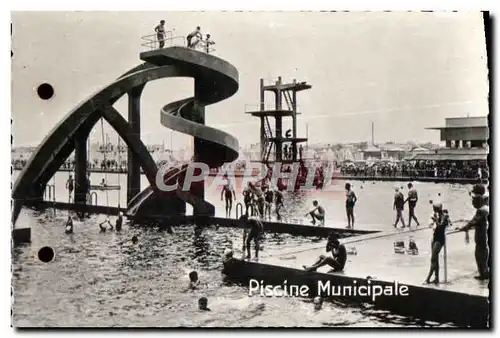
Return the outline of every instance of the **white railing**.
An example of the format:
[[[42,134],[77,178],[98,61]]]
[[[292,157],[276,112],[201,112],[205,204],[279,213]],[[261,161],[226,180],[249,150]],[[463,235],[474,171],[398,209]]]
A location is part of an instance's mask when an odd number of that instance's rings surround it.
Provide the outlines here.
[[[187,42],[186,37],[182,36],[174,36],[174,30],[170,31],[166,31],[163,39],[158,39],[158,33],[154,33],[140,37],[144,41],[141,45],[149,50],[160,49],[160,42],[164,42],[162,48],[176,46],[187,47]],[[198,43],[195,39],[192,43],[194,45],[193,49],[202,51],[207,53],[211,53],[215,52],[216,48],[210,47],[214,44],[209,44],[204,40],[199,40]]]

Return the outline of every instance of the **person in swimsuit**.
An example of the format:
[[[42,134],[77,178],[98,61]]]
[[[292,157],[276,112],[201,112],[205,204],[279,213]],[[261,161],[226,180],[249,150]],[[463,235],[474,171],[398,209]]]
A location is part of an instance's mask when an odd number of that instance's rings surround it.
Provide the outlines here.
[[[194,31],[188,34],[186,38],[187,40],[187,47],[190,48],[195,48],[197,44],[202,38],[201,28],[198,26]],[[196,37],[197,38],[195,42],[192,42],[192,39]]]
[[[159,48],[163,48],[165,44],[165,20],[161,20],[159,26],[158,24],[155,28],[155,31],[157,35],[157,39],[159,43]]]
[[[475,228],[475,258],[479,274],[473,278],[480,280],[489,279],[488,256],[489,256],[488,243],[489,204],[489,198],[486,192],[486,188],[481,184],[476,184],[470,194],[472,198],[472,206],[476,209],[476,213],[472,220],[462,227],[457,229],[459,231],[466,231],[466,242],[469,238],[468,233],[470,229]]]
[[[418,227],[420,225],[414,211],[418,200],[418,194],[412,183],[408,183],[408,188],[409,188],[407,200],[406,198],[405,203],[408,202],[409,213],[409,217],[408,226],[411,227],[411,223],[412,219],[414,219]]]
[[[321,223],[318,225],[322,226],[324,225],[325,215],[325,211],[323,207],[319,205],[318,201],[316,199],[313,203],[314,209],[307,214],[305,216],[309,215],[312,217],[312,221],[311,221],[313,225],[316,224],[316,220],[317,220]]]
[[[73,178],[71,174],[70,174],[68,179],[66,183],[66,189],[68,189],[69,196],[68,198],[69,202],[71,202],[73,190],[74,190],[74,185],[75,183]]]
[[[115,222],[115,228],[117,232],[121,231],[122,227],[123,219],[123,213],[121,212],[119,212],[118,216]]]
[[[264,193],[265,202],[265,206],[264,217],[268,217],[270,220],[271,216],[271,209],[274,197],[274,194],[272,190],[273,189],[267,188]]]
[[[331,252],[332,257],[323,255],[320,256],[317,260],[312,266],[308,267],[304,265],[303,268],[307,271],[315,271],[319,268],[323,266],[328,265],[332,267],[334,272],[343,271],[347,258],[347,253],[346,249],[344,245],[340,243],[336,235],[333,233],[329,235],[328,240],[326,246],[326,252]]]
[[[231,214],[233,198],[233,195],[236,199],[236,195],[233,188],[231,183],[228,181],[223,187],[223,188],[221,192],[221,202],[223,199],[223,195],[225,198],[225,202],[226,218],[229,218]]]
[[[243,192],[245,208],[245,213],[247,216],[252,203],[253,197],[252,190],[251,192],[250,185],[251,183],[249,182],[247,186],[244,190]]]
[[[402,224],[402,228],[406,227],[405,226],[403,214],[404,206],[404,195],[400,192],[398,187],[396,187],[395,190],[393,209],[394,210],[396,210],[396,218],[394,226],[396,229],[398,224],[400,220]]]
[[[441,204],[437,205],[436,204],[434,218],[435,224],[431,246],[431,261],[430,270],[426,279],[425,283],[432,283],[439,284],[439,254],[442,248],[445,244],[445,231],[449,224],[449,218],[448,211],[443,209]],[[434,273],[435,277],[433,281],[429,281]]]
[[[348,221],[348,225],[347,228],[354,228],[354,220],[355,220],[353,211],[354,209],[355,203],[357,202],[357,198],[354,192],[351,188],[351,184],[346,182],[345,186],[346,194],[346,212]]]
[[[255,258],[258,258],[258,254],[260,246],[259,245],[259,240],[262,235],[264,230],[262,222],[258,218],[254,217],[249,217],[243,214],[242,219],[246,221],[247,227],[244,232],[244,245],[243,252],[246,246],[247,254],[246,259],[251,259],[251,243],[253,239],[255,248]]]
[[[210,46],[215,44],[215,43],[211,38],[210,34],[206,34],[206,38],[204,42],[205,44],[205,50],[207,54],[210,53]]]

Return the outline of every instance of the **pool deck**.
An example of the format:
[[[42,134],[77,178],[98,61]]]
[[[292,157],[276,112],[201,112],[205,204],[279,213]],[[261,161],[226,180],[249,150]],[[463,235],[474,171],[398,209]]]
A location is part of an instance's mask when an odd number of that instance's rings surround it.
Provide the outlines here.
[[[440,285],[423,284],[429,270],[430,260],[430,244],[432,229],[420,227],[416,230],[395,230],[341,239],[348,250],[347,262],[344,271],[339,273],[328,273],[331,268],[327,266],[321,268],[316,272],[306,272],[302,265],[312,265],[319,255],[325,255],[326,240],[320,240],[309,245],[302,245],[295,250],[286,250],[270,255],[263,251],[258,260],[246,261],[235,259],[228,261],[223,272],[229,277],[244,282],[255,279],[274,285],[282,285],[286,279],[289,285],[317,285],[319,281],[331,281],[331,285],[367,285],[369,275],[371,284],[391,285],[395,282],[409,286],[409,297],[380,297],[376,301],[362,297],[348,297],[352,300],[372,303],[381,308],[389,309],[397,313],[440,322],[452,322],[460,326],[487,327],[489,315],[489,294],[488,281],[479,281],[473,278],[477,273],[474,255],[474,245],[472,235],[470,244],[465,244],[463,233],[447,235],[447,283],[444,283],[443,249],[440,256]],[[404,241],[407,248],[410,236],[416,243],[419,250],[418,255],[400,254],[394,252],[394,241]],[[348,254],[355,247],[356,254]]]

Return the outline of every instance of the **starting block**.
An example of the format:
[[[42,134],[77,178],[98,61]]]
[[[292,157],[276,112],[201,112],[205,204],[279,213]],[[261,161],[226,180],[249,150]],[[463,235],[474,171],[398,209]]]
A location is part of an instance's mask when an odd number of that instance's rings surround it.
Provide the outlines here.
[[[399,254],[406,254],[404,253],[411,255],[418,255],[418,248],[416,243],[413,239],[409,239],[408,248],[409,249],[406,249],[404,241],[396,241],[393,243],[394,247],[394,253]]]
[[[348,247],[347,250],[347,254],[352,255],[357,255],[357,252],[356,247]]]

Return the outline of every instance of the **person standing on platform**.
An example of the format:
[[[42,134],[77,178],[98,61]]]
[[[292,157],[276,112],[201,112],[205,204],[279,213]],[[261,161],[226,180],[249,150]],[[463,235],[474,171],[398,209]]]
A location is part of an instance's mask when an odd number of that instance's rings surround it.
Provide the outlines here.
[[[353,229],[354,227],[354,220],[355,222],[354,213],[354,208],[355,204],[357,201],[357,197],[351,187],[351,186],[350,182],[345,184],[346,196],[346,212],[348,221],[348,225],[347,228],[349,229]]]
[[[469,238],[468,231],[473,228],[475,228],[475,258],[479,274],[480,275],[473,277],[479,280],[484,280],[489,279],[488,258],[489,253],[488,246],[488,233],[487,235],[489,219],[489,200],[484,186],[480,184],[476,184],[470,194],[472,198],[472,206],[476,209],[476,213],[472,220],[462,227],[457,229],[459,231],[466,231],[466,241],[468,242]]]
[[[414,219],[418,227],[420,225],[414,211],[418,200],[418,195],[417,191],[411,182],[407,185],[409,189],[407,198],[404,203],[408,202],[409,214],[408,228],[409,227],[411,227],[411,223],[412,219]]]
[[[245,206],[245,214],[248,215],[249,209],[252,210],[252,204],[253,196],[250,186],[251,183],[249,182],[247,186],[243,191],[244,202]]]
[[[198,26],[194,31],[188,34],[186,38],[187,40],[187,47],[190,48],[195,48],[197,44],[203,37],[202,35],[200,26]],[[196,38],[196,41],[192,42],[193,37],[194,38]]]
[[[206,38],[204,42],[205,42],[205,50],[207,54],[210,53],[210,46],[215,44],[215,42],[211,39],[211,35],[210,34],[206,34]]]
[[[302,160],[303,156],[303,148],[302,143],[299,147],[299,160]]]
[[[394,210],[396,210],[396,219],[394,225],[396,229],[400,219],[402,224],[402,228],[405,228],[404,217],[403,218],[404,204],[405,201],[404,196],[402,192],[401,193],[398,187],[396,187],[395,190],[393,209]]]
[[[273,202],[274,196],[273,190],[268,187],[267,187],[264,192],[265,200],[265,206],[264,215],[265,219],[267,216],[270,220],[271,216],[271,210]]]
[[[165,20],[161,20],[159,26],[158,24],[155,28],[155,32],[157,33],[157,39],[159,43],[159,48],[163,48],[165,44]]]
[[[223,199],[223,195],[225,198],[225,204],[226,218],[229,218],[231,215],[233,196],[236,198],[236,195],[232,186],[232,185],[229,180],[228,180],[226,184],[224,186],[221,192],[221,202]]]
[[[74,190],[74,185],[75,183],[73,178],[71,174],[70,174],[68,179],[66,183],[66,189],[67,189],[69,194],[68,199],[68,203],[71,203],[73,190]]]

